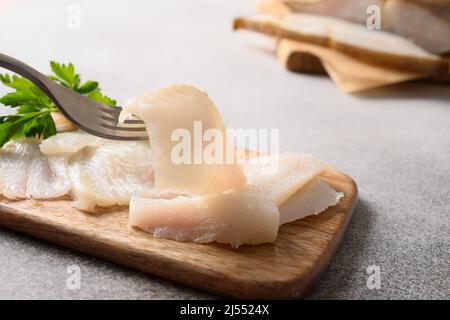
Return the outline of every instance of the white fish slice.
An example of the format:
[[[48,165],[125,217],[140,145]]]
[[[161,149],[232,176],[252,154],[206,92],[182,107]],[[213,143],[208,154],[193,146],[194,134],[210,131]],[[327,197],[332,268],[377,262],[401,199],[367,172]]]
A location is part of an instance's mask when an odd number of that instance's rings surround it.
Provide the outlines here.
[[[132,100],[123,107],[122,120],[131,114],[137,116],[146,123],[153,152],[153,165],[155,172],[155,186],[158,190],[180,194],[203,195],[209,195],[218,194],[226,190],[239,188],[245,184],[245,177],[240,166],[235,162],[226,165],[225,161],[217,163],[207,164],[202,156],[205,148],[209,143],[202,141],[204,132],[211,130],[223,138],[223,143],[216,150],[224,156],[220,157],[225,160],[228,151],[225,128],[222,119],[215,106],[206,93],[190,85],[172,85],[165,88],[143,95]],[[185,140],[186,146],[183,153],[190,161],[177,163],[174,158],[180,155],[179,148],[181,142],[176,139],[179,133],[185,133],[189,138]],[[201,123],[201,133],[197,129],[196,124]]]
[[[67,132],[59,133],[43,141],[40,145],[40,149],[43,153],[48,155],[61,154],[70,154],[75,153],[79,151],[88,146],[94,147],[99,146],[103,144],[108,142],[108,140],[79,131],[75,131],[73,132]]]
[[[320,178],[315,178],[295,194],[278,208],[269,198],[261,195],[241,193],[236,191],[226,192],[218,196],[184,196],[169,194],[148,193],[132,197],[130,204],[129,226],[133,226],[159,237],[174,239],[178,241],[190,241],[200,243],[214,242],[227,243],[235,247],[245,244],[253,245],[275,241],[280,225],[322,212],[329,207],[337,204],[342,197],[343,193],[338,193]]]
[[[115,141],[98,138],[82,132],[67,132],[50,137],[41,144],[41,151],[48,154],[50,165],[55,175],[70,182],[70,193],[74,201],[73,205],[81,210],[94,211],[96,206],[107,207],[117,205],[128,205],[132,194],[152,189],[154,179],[151,161],[151,153],[149,143],[144,141]]]
[[[337,204],[342,197],[344,196],[343,193],[337,192],[323,180],[317,177],[316,177],[306,185],[295,193],[295,194],[282,204],[279,209],[280,213],[280,225],[298,220],[310,215],[315,215],[324,211],[328,208]]]
[[[312,156],[307,154],[283,153],[255,158],[244,165],[244,171],[247,178],[247,185],[243,188],[243,192],[260,194],[271,199],[278,205],[282,204],[307,183],[321,173],[330,168],[326,163]],[[264,170],[268,168],[273,168],[274,172],[270,173]]]
[[[98,147],[86,147],[74,156],[69,158],[67,169],[71,184],[71,194],[74,201],[74,206],[82,210],[93,211],[96,206],[107,207],[117,205],[128,205],[132,194],[153,189],[154,185],[154,180],[153,171],[150,160],[150,150],[148,142],[134,141],[126,141],[122,142],[105,143]]]

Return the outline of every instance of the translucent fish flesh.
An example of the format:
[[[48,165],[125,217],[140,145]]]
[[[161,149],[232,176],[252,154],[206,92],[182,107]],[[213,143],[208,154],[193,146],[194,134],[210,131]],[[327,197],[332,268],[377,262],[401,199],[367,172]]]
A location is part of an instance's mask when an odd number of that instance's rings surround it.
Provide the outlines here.
[[[254,159],[245,164],[244,171],[247,178],[247,184],[242,190],[247,193],[254,193],[263,195],[275,201],[277,205],[281,205],[303,186],[318,175],[330,168],[325,162],[307,154],[284,153],[274,155],[264,156]],[[275,168],[275,172],[264,174],[264,168]]]
[[[278,208],[273,201],[256,194],[246,194],[233,191],[228,191],[216,196],[181,196],[166,194],[140,195],[132,197],[130,205],[129,225],[137,227],[158,237],[170,238],[180,241],[190,241],[200,243],[213,242],[228,243],[235,247],[244,244],[256,244],[275,241],[278,232],[279,220]]]
[[[155,187],[161,191],[183,194],[200,195],[218,194],[226,190],[239,188],[245,184],[245,177],[240,166],[234,162],[230,164],[225,163],[227,153],[226,132],[222,119],[215,106],[206,93],[190,85],[173,85],[133,99],[124,106],[122,119],[130,114],[137,116],[146,123],[153,152],[153,165],[155,173]],[[215,163],[208,163],[203,156],[204,149],[209,143],[203,140],[203,133],[208,131],[224,139],[217,149],[217,152],[223,154],[222,160]],[[183,153],[179,149],[185,146]]]
[[[43,141],[40,145],[40,149],[43,153],[47,155],[64,154],[72,154],[77,152],[88,146],[93,147],[97,147],[111,140],[104,139],[85,133],[81,131],[71,132],[59,133]]]
[[[70,193],[74,201],[73,205],[81,210],[93,211],[96,206],[107,207],[117,205],[128,205],[132,194],[152,189],[154,185],[153,169],[151,165],[151,155],[149,143],[141,141],[115,141],[98,138],[84,133],[72,132],[55,135],[44,141],[41,146],[41,150],[48,155],[50,165],[57,176],[70,181]]]
[[[280,215],[280,225],[298,220],[310,215],[315,215],[324,211],[328,208],[337,204],[343,196],[343,193],[337,192],[328,184],[320,178],[316,177],[306,185],[300,189],[279,207]]]

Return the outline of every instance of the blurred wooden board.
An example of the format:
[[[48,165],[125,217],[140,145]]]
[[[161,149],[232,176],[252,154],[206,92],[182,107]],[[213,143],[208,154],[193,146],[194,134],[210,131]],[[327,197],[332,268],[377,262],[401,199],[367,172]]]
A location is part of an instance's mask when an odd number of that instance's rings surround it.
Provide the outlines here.
[[[341,90],[347,93],[353,93],[399,83],[417,80],[423,80],[444,83],[450,83],[450,73],[446,75],[427,75],[414,72],[398,70],[364,62],[348,55],[329,48],[312,44],[287,39],[283,39],[278,42],[277,49],[277,55],[280,62],[286,69],[296,72],[318,74],[328,74],[330,77]]]
[[[288,70],[299,72],[317,73],[328,74],[330,77],[341,90],[347,93],[352,93],[403,82],[425,78],[425,75],[418,73],[393,69],[372,64],[366,63],[348,55],[326,47],[290,40],[284,39],[279,42],[277,49],[277,54],[280,61]],[[315,61],[312,57],[316,57]]]
[[[357,187],[351,178],[341,173],[333,171],[322,175],[323,179],[338,191],[343,192],[344,196],[338,205],[317,216],[311,216],[280,227],[279,235],[275,243],[253,246],[242,246],[234,250],[229,245],[184,243],[172,240],[156,238],[141,231],[129,229],[127,225],[128,208],[105,209],[95,214],[84,213],[71,207],[69,200],[40,201],[36,200],[13,201],[0,198],[0,225],[15,230],[71,248],[82,252],[138,270],[191,286],[234,298],[296,298],[304,296],[311,291],[322,273],[327,267],[343,236],[357,201]]]

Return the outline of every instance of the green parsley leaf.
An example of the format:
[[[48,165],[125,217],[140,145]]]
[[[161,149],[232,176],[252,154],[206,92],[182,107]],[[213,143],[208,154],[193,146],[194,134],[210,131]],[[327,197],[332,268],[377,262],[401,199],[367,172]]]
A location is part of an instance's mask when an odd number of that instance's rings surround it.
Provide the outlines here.
[[[62,64],[51,60],[50,65],[52,70],[56,76],[58,80],[59,83],[63,85],[70,88],[75,89],[79,83],[80,79],[79,75],[75,73],[75,71],[74,67],[72,63],[66,64]]]
[[[1,147],[9,140],[10,136],[10,131],[12,124],[11,122],[0,123],[0,147]]]
[[[45,139],[57,133],[55,124],[51,115],[54,112],[58,112],[57,108],[45,93],[27,79],[16,75],[0,74],[0,81],[7,86],[15,90],[0,97],[0,103],[16,109],[16,114],[10,115],[0,116],[0,147],[10,140],[25,137],[39,137]],[[76,73],[73,63],[66,64],[50,61],[50,66],[54,74],[48,77],[52,80],[81,94],[82,94],[95,101],[108,105],[115,106],[117,102],[102,93],[98,82],[90,80],[83,82],[80,86],[81,80],[80,75]]]
[[[55,135],[57,132],[55,124],[52,117],[51,118],[51,114],[49,114],[45,116],[43,120],[44,126],[43,134],[43,138],[46,139],[51,136]]]
[[[20,105],[17,109],[17,114],[23,114],[28,113],[35,112],[39,111],[39,107],[38,107],[34,105]]]
[[[16,107],[22,104],[24,104],[36,102],[36,96],[30,91],[21,90],[19,91],[9,93],[4,96],[0,98],[0,103],[1,103],[7,106]]]
[[[10,78],[9,74],[3,74],[5,75],[0,74],[0,81],[4,84],[12,88],[17,89],[25,89],[35,85],[32,82],[25,78],[14,75]]]
[[[95,81],[87,80],[89,81],[84,82],[80,87],[75,89],[78,93],[85,94],[87,94],[95,90],[99,87],[99,83]]]

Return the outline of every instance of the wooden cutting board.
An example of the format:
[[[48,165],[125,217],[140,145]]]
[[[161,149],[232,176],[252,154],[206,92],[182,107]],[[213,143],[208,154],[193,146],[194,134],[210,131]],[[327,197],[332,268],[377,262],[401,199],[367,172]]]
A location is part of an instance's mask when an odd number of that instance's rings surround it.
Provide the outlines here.
[[[338,191],[343,192],[344,196],[338,205],[317,216],[312,216],[280,227],[278,238],[275,243],[253,246],[242,246],[235,250],[228,245],[184,243],[166,239],[158,239],[149,234],[127,227],[128,208],[117,208],[103,210],[95,215],[81,212],[71,207],[69,200],[38,201],[34,200],[12,201],[0,198],[0,225],[86,253],[91,255],[194,287],[235,298],[296,298],[304,296],[310,292],[330,261],[341,240],[357,201],[357,188],[352,179],[344,174],[333,171],[323,175],[324,179]]]

